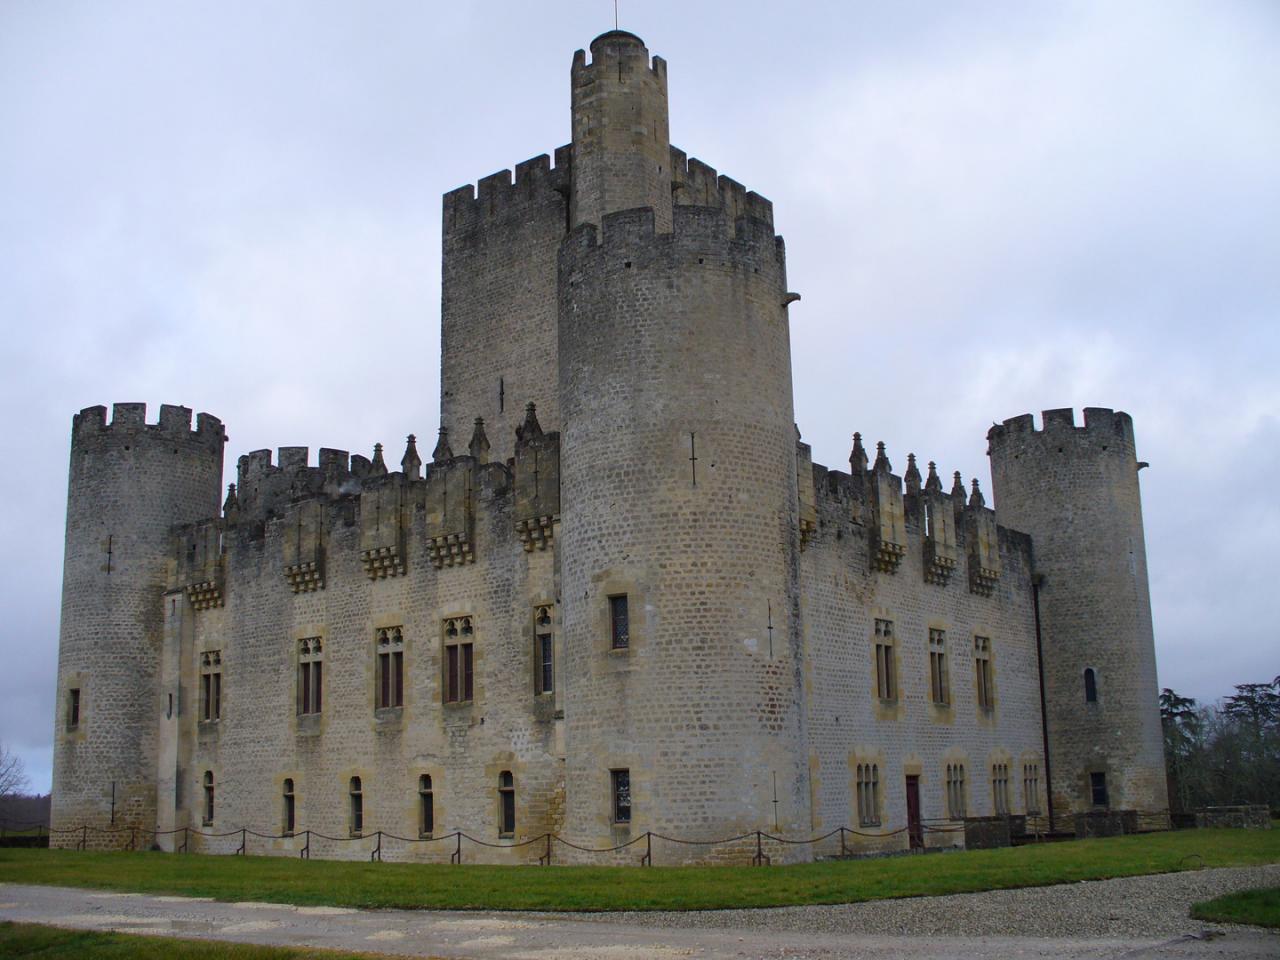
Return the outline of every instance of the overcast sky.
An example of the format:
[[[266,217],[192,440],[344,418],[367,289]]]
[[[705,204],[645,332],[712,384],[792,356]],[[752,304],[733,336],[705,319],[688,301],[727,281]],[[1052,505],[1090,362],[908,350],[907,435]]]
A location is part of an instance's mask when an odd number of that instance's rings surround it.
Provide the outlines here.
[[[1140,457],[1160,684],[1207,701],[1280,673],[1280,591],[1272,581],[1280,519],[1280,3],[1259,2],[926,3],[622,2],[622,22],[669,62],[672,142],[772,200],[799,303],[791,308],[797,420],[818,461],[845,469],[853,430],[884,441],[899,473],[909,451],[989,484],[984,435],[994,420],[1052,407],[1112,406],[1134,415]],[[568,142],[571,53],[612,25],[612,2],[83,2],[0,0],[0,317],[3,321],[3,443],[11,465],[0,474],[0,738],[24,758],[35,789],[49,789],[68,443],[72,413],[89,404],[177,402],[221,416],[229,427],[228,480],[240,453],[285,445],[332,446],[366,454],[382,440],[398,462],[404,435],[433,436],[438,416],[440,194]]]

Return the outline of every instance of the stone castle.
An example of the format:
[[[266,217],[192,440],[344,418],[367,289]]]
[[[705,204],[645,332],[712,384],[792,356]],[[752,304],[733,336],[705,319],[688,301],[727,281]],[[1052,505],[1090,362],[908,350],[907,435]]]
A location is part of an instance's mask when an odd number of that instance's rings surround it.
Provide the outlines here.
[[[956,845],[981,818],[1043,817],[1059,832],[1167,807],[1134,429],[1128,415],[1101,409],[1016,417],[989,431],[995,511],[956,474],[946,488],[933,463],[894,473],[882,443],[870,454],[856,433],[848,471],[815,465],[794,421],[785,257],[769,201],[669,144],[666,64],[632,34],[612,30],[575,55],[571,66],[572,143],[444,195],[441,426],[428,464],[411,438],[395,472],[377,444],[372,457],[294,447],[248,452],[220,509],[225,429],[216,417],[167,404],[151,424],[141,403],[87,408],[73,418],[55,741],[52,825],[158,831],[160,846],[174,847],[173,830],[261,831],[280,852],[297,852],[303,830],[344,838],[380,831],[425,840],[458,831],[495,844],[517,844],[550,832],[587,848],[615,847],[649,831],[692,840],[753,832],[804,838],[849,826],[855,851]],[[670,846],[665,862],[749,856],[734,846]],[[421,842],[398,847],[402,857],[447,858],[453,847]],[[364,845],[314,843],[318,855],[368,856]],[[774,849],[784,860],[831,853],[822,844]]]

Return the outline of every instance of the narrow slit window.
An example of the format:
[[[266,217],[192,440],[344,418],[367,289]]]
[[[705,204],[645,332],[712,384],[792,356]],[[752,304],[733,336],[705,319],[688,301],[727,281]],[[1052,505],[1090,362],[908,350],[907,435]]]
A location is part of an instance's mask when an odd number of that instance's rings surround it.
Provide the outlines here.
[[[613,649],[629,649],[630,639],[629,610],[628,596],[624,594],[609,597],[611,628],[611,645]]]
[[[423,774],[419,778],[419,833],[421,837],[431,837],[434,832],[434,793],[431,775]]]
[[[291,836],[295,833],[296,821],[296,804],[294,782],[292,778],[286,778],[283,782],[282,796],[283,800],[282,833],[287,836]]]
[[[356,776],[349,779],[349,821],[350,835],[357,838],[363,834],[364,824],[364,811],[362,781],[360,777]]]
[[[69,690],[67,714],[67,724],[69,728],[75,728],[79,726],[81,717],[81,692],[79,688],[72,688]]]
[[[1095,669],[1091,667],[1084,670],[1084,685],[1085,699],[1087,703],[1096,703],[1098,699],[1097,678]]]
[[[550,605],[536,607],[534,618],[534,632],[535,636],[534,653],[535,674],[534,679],[535,694],[539,695],[553,693],[555,688],[554,667],[554,648],[552,611]]]
[[[612,809],[612,819],[614,823],[623,824],[630,824],[632,816],[632,805],[630,775],[629,768],[610,770]]]
[[[202,821],[203,825],[210,825],[214,822],[215,804],[215,793],[214,776],[211,771],[205,771],[203,778],[203,784],[204,804]]]
[[[504,837],[514,836],[516,819],[515,792],[513,774],[509,771],[502,771],[499,776],[498,794],[499,798],[499,836]]]

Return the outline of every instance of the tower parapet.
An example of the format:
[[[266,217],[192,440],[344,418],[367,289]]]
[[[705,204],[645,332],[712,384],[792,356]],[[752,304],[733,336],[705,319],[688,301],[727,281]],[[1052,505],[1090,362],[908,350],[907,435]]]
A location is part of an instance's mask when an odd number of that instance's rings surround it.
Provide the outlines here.
[[[157,807],[157,725],[164,600],[174,526],[218,516],[225,431],[219,419],[202,412],[191,429],[192,411],[184,406],[162,405],[157,423],[147,423],[145,403],[117,403],[108,424],[105,406],[88,407],[74,417],[72,427],[53,771],[53,827],[86,822],[153,828]]]
[[[1106,807],[1158,811],[1168,808],[1141,504],[1133,425],[1128,414],[1104,408],[1085,408],[1083,426],[1077,426],[1071,409],[1045,410],[1042,429],[1036,429],[1031,415],[1012,418],[988,431],[996,514],[1001,523],[1032,535],[1043,640],[1042,649],[1051,786],[1056,816],[1079,814]]]

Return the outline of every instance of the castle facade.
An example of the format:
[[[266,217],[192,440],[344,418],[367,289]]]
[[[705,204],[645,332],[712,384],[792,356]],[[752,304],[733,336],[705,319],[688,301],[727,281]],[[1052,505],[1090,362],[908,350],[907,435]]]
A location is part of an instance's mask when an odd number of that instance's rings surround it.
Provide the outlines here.
[[[166,405],[151,424],[141,403],[83,409],[73,421],[55,739],[53,825],[156,831],[167,849],[184,826],[209,834],[255,829],[280,853],[298,852],[303,830],[344,839],[380,831],[424,841],[458,831],[503,847],[553,833],[585,848],[616,847],[649,832],[690,840],[766,832],[804,838],[849,826],[848,847],[867,851],[956,844],[974,818],[1031,815],[1070,831],[1078,814],[1163,811],[1167,805],[1134,433],[1129,416],[1103,409],[1012,418],[989,432],[995,511],[979,490],[908,459],[901,475],[856,435],[848,470],[815,465],[794,424],[785,251],[767,200],[669,144],[666,64],[632,34],[613,30],[573,57],[571,144],[444,195],[441,426],[427,463],[410,436],[397,470],[383,456],[290,447],[246,453],[220,507],[225,429],[216,417]],[[747,846],[668,846],[663,861],[749,857]],[[387,843],[386,856],[447,859],[451,845]],[[369,856],[367,844],[310,839],[317,856]],[[771,850],[786,860],[833,852],[812,844]]]

